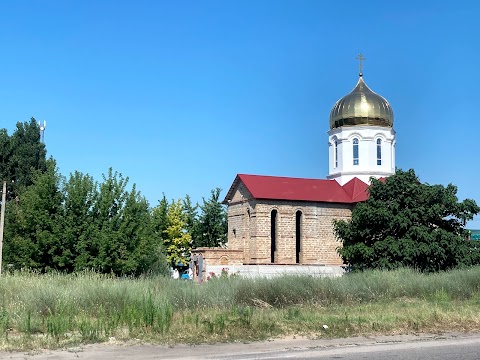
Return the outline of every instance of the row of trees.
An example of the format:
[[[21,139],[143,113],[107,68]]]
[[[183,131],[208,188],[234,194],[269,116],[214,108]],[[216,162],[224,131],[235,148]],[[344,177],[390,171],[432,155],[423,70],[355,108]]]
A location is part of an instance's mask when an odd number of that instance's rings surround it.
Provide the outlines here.
[[[227,230],[225,208],[219,201],[220,189],[212,190],[210,198],[204,199],[202,205],[193,204],[188,194],[184,199],[167,201],[165,194],[156,207],[151,208],[134,184],[130,187],[126,178],[110,169],[99,183],[89,175],[76,171],[67,178],[60,174],[53,158],[47,159],[44,145],[40,142],[39,127],[33,118],[29,123],[19,123],[13,135],[9,137],[5,129],[0,131],[0,166],[2,179],[13,179],[9,186],[4,237],[3,264],[13,269],[26,268],[42,271],[56,270],[68,272],[79,271],[87,269],[120,275],[138,275],[148,273],[167,273],[169,264],[187,263],[191,247],[218,246],[225,243]]]
[[[165,195],[153,209],[133,185],[129,188],[128,179],[110,169],[98,183],[90,175],[76,172],[65,178],[59,173],[53,158],[47,160],[45,146],[40,141],[39,128],[34,118],[30,122],[18,123],[11,137],[5,129],[0,130],[0,178],[9,180],[4,246],[4,263],[13,269],[26,268],[42,271],[55,270],[69,272],[88,269],[121,275],[137,275],[151,272],[158,273],[166,272],[169,265],[186,264],[192,247],[213,247],[223,245],[226,241],[227,228],[226,211],[219,201],[220,189],[212,190],[209,198],[200,205],[193,203],[188,195],[183,199],[168,201]],[[369,191],[369,199],[353,208],[351,221],[335,221],[334,228],[337,236],[344,244],[338,250],[344,262],[359,270],[376,268],[391,269],[403,266],[428,271],[446,270],[460,266],[480,264],[480,246],[475,242],[465,241],[468,235],[464,227],[480,210],[475,201],[469,199],[458,202],[456,186],[432,185],[421,183],[413,170],[406,171],[398,170],[395,174],[381,181],[373,179]]]
[[[211,191],[211,195],[207,200],[203,199],[203,205],[193,205],[188,195],[183,199],[174,200],[169,204],[165,196],[160,200],[158,206],[153,209],[153,216],[156,232],[161,238],[166,250],[167,262],[170,264],[187,264],[189,260],[189,256],[191,248],[206,247],[216,247],[225,245],[227,238],[227,216],[225,208],[220,202],[219,199],[221,189],[217,188]]]

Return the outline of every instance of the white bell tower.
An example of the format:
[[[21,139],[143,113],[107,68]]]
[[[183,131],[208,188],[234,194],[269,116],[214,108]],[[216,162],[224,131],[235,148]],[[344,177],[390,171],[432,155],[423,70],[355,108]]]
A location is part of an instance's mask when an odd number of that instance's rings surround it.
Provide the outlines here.
[[[359,54],[358,58],[360,70],[358,83],[350,93],[337,101],[330,113],[329,148],[329,172],[328,179],[334,179],[342,185],[356,177],[368,184],[370,177],[380,178],[392,175],[395,171],[395,132],[393,128],[394,115],[391,107],[387,100],[369,89],[363,79],[362,67],[363,55]]]

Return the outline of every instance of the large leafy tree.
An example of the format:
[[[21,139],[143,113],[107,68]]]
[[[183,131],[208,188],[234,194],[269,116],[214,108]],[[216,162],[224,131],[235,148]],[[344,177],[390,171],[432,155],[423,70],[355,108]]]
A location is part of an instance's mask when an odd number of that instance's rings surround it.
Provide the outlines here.
[[[54,159],[49,159],[46,163],[46,171],[35,170],[32,174],[33,184],[27,187],[18,201],[11,201],[8,205],[4,254],[6,263],[15,268],[29,268],[44,271],[52,269],[64,270],[68,256],[69,249],[64,247],[57,236],[61,231],[61,216],[62,196],[59,190],[60,177]]]
[[[90,175],[76,171],[70,174],[68,180],[64,183],[63,190],[62,225],[62,231],[58,235],[59,240],[63,245],[65,249],[65,265],[67,271],[82,270],[90,266],[89,260],[93,251],[95,240],[98,236],[99,228],[96,222],[95,214],[93,210],[98,199],[98,185]]]
[[[203,204],[200,205],[201,213],[199,217],[193,247],[216,247],[224,245],[227,239],[227,215],[225,206],[220,203],[219,199],[221,188],[217,188],[211,191],[210,198],[206,200],[203,197]]]
[[[167,259],[168,263],[175,266],[181,262],[183,265],[188,264],[191,248],[191,235],[187,230],[187,218],[181,200],[177,200],[172,202],[168,208],[167,219],[167,227],[164,231],[165,234],[164,243],[167,255]]]
[[[357,204],[353,211],[351,221],[338,220],[334,222],[335,233],[344,245],[337,250],[345,263],[359,270],[376,268],[391,269],[404,266],[415,268],[422,271],[434,271],[450,269],[463,264],[470,264],[469,244],[466,240],[467,233],[464,228],[467,221],[472,219],[480,210],[475,201],[469,199],[459,202],[456,195],[457,189],[452,183],[445,187],[441,185],[432,185],[421,183],[413,170],[406,171],[398,170],[395,174],[383,180],[372,180],[367,201]]]
[[[158,201],[158,205],[152,210],[152,219],[154,231],[157,238],[158,243],[163,243],[164,239],[166,239],[166,235],[165,231],[168,226],[168,219],[169,203],[165,195],[166,194],[162,194],[162,199]]]
[[[122,274],[129,274],[138,275],[148,273],[153,271],[157,272],[162,269],[157,265],[153,266],[161,261],[165,262],[165,257],[160,251],[164,249],[156,240],[154,233],[149,205],[147,201],[134,186],[127,194],[122,214],[122,220],[119,229],[122,251],[121,256],[117,261]]]
[[[35,171],[45,172],[47,170],[45,145],[40,140],[40,129],[35,119],[31,118],[30,122],[18,122],[12,135],[8,136],[6,129],[0,129],[0,179],[8,181],[9,191],[7,200],[18,196],[29,186],[33,184],[36,175]]]
[[[85,223],[84,230],[80,232],[81,236],[75,250],[78,254],[75,263],[75,269],[93,269],[97,271],[119,275],[137,275],[149,272],[156,260],[155,256],[158,252],[158,245],[155,238],[148,203],[145,199],[136,189],[135,184],[130,191],[126,190],[128,179],[110,168],[108,174],[103,176],[103,182],[99,185],[97,191],[93,194],[91,179],[85,179],[86,187],[81,193],[85,203],[80,203],[80,213],[88,212],[85,218],[91,221],[90,225]],[[94,200],[90,205],[90,199]]]

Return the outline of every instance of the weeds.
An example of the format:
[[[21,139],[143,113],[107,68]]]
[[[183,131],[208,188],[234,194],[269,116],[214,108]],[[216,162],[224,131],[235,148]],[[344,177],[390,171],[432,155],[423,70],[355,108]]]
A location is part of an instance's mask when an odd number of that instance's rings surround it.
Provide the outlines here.
[[[215,341],[252,340],[287,334],[304,333],[327,337],[346,336],[375,333],[480,329],[480,316],[477,311],[480,300],[480,267],[474,268],[434,274],[423,274],[407,269],[388,272],[374,271],[347,275],[341,278],[321,278],[290,276],[272,279],[258,279],[248,280],[237,277],[220,277],[201,285],[159,277],[137,279],[112,277],[88,272],[70,275],[52,274],[42,275],[26,272],[3,275],[0,279],[1,302],[0,313],[0,349],[53,347],[76,343],[105,341],[113,337],[120,340],[135,338],[164,343],[197,343]]]
[[[5,333],[6,333],[9,327],[9,316],[6,310],[7,309],[1,309],[0,312],[0,332]]]

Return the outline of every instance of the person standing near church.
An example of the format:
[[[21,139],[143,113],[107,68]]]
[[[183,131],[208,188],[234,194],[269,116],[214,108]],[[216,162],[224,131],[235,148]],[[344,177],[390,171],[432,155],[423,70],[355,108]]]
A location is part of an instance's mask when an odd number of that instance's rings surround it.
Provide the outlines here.
[[[178,280],[179,278],[179,273],[178,269],[175,269],[173,273],[173,279]]]

